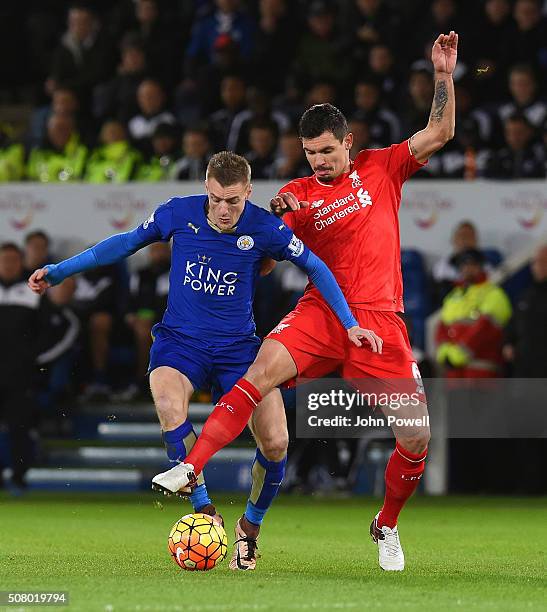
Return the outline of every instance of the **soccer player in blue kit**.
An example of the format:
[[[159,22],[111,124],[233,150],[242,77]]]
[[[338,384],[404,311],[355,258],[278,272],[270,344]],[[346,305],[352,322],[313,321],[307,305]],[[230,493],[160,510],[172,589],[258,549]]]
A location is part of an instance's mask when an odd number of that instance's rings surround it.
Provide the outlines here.
[[[154,341],[150,353],[150,385],[169,460],[173,463],[183,462],[197,438],[188,416],[189,401],[194,390],[210,386],[214,403],[241,379],[256,357],[261,342],[255,332],[251,303],[264,259],[289,260],[304,270],[336,314],[348,333],[348,341],[360,346],[362,338],[376,351],[381,351],[381,340],[371,331],[359,327],[329,269],[275,216],[248,201],[252,189],[249,162],[236,154],[224,151],[213,156],[209,162],[205,184],[207,194],[172,198],[158,207],[146,221],[134,230],[110,237],[78,255],[35,271],[29,278],[29,287],[38,293],[81,271],[115,262],[154,242],[173,240],[168,306],[161,322],[153,328]],[[237,522],[235,550],[230,566],[234,570],[254,569],[256,562],[256,541],[263,518],[278,491],[284,476],[288,438],[284,408],[279,389],[274,389],[260,403],[248,424],[258,444],[252,471],[252,488],[245,512]],[[211,515],[215,521],[221,522],[202,477],[189,497],[195,510]],[[166,472],[154,478],[154,487],[166,493],[170,490],[161,483]]]

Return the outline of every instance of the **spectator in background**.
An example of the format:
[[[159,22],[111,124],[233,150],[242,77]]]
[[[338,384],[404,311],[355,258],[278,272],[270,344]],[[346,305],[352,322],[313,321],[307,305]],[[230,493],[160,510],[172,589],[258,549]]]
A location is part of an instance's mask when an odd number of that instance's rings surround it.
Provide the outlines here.
[[[212,142],[215,151],[226,150],[228,137],[233,122],[236,115],[244,110],[246,97],[246,84],[244,78],[238,75],[228,75],[222,78],[220,92],[222,103],[222,107],[214,113],[209,119],[209,123]]]
[[[272,122],[256,122],[251,125],[249,137],[250,149],[245,155],[251,167],[251,174],[254,179],[266,179],[270,177],[274,161],[274,157],[277,144],[277,133],[276,124]]]
[[[253,64],[252,71],[256,76],[257,85],[271,94],[277,93],[283,90],[285,79],[294,55],[295,46],[298,39],[298,21],[289,7],[291,3],[287,0],[259,0],[258,28],[256,39],[256,46],[253,56]]]
[[[190,41],[186,52],[187,64],[186,75],[194,79],[199,65],[212,63],[215,44],[220,36],[226,36],[236,43],[243,59],[250,60],[254,48],[255,24],[249,16],[240,10],[240,0],[215,0],[215,9],[209,14],[197,20],[192,29]]]
[[[402,133],[407,135],[415,133],[421,129],[428,122],[434,90],[432,75],[430,71],[425,69],[411,70],[408,86],[408,90],[409,98],[399,114],[403,126]],[[439,156],[435,155],[429,159],[428,163],[414,175],[414,178],[422,179],[437,178],[440,173],[440,161]]]
[[[55,114],[60,115],[68,115],[73,116],[80,131],[80,103],[75,91],[65,87],[58,87],[53,91],[50,104],[41,107],[35,110],[30,119],[30,124],[27,138],[28,144],[31,148],[39,146],[43,143],[47,130],[47,124],[49,117]]]
[[[43,267],[53,259],[50,252],[50,238],[43,230],[36,230],[26,234],[24,241],[24,271],[25,275],[29,275],[35,270]]]
[[[159,124],[156,128],[151,139],[152,147],[152,154],[148,159],[146,163],[141,164],[137,173],[136,180],[141,181],[154,182],[168,179],[172,173],[176,161],[180,156],[180,131],[177,126],[169,124]]]
[[[130,297],[129,310],[125,320],[133,332],[137,354],[137,366],[136,371],[137,387],[136,391],[141,393],[148,392],[148,383],[146,376],[149,360],[150,347],[152,343],[151,329],[154,324],[160,322],[167,305],[167,297],[169,286],[169,278],[171,251],[169,243],[158,242],[150,245],[148,249],[149,260],[146,266],[133,273],[130,278]]]
[[[323,80],[314,83],[310,88],[307,93],[304,109],[303,107],[302,112],[307,108],[316,104],[320,104],[329,103],[334,105],[337,101],[336,98],[337,94],[335,85],[329,81]]]
[[[513,364],[513,376],[519,378],[547,378],[547,245],[541,245],[534,254],[531,266],[533,281],[531,286],[525,290],[516,302],[514,313],[506,332],[503,353],[505,359]]]
[[[23,254],[15,243],[3,243],[0,247],[0,341],[3,347],[9,347],[9,357],[3,360],[0,370],[0,417],[7,426],[10,441],[12,470],[11,485],[17,489],[25,488],[25,475],[31,461],[32,449],[30,430],[35,420],[35,365],[43,332],[46,328],[46,323],[49,310],[47,297],[33,294],[27,286],[23,265]],[[0,466],[0,488],[2,484],[2,471],[4,466]]]
[[[124,124],[118,121],[112,120],[104,123],[99,136],[100,145],[92,151],[88,160],[84,180],[91,183],[124,183],[133,179],[136,174],[137,168],[142,158],[140,153],[134,149],[129,141]]]
[[[368,81],[362,81],[356,84],[354,101],[355,105],[354,117],[365,121],[369,127],[370,137],[376,142],[385,147],[401,140],[401,130],[399,121],[397,117],[393,112],[382,106],[381,101],[381,90],[377,82],[370,80]]]
[[[427,124],[434,92],[433,83],[431,72],[422,69],[413,71],[410,74],[408,85],[408,98],[399,115],[403,121],[403,130],[405,134],[412,134],[421,129],[421,126]]]
[[[23,145],[13,139],[13,132],[8,125],[0,124],[0,183],[11,181],[19,181],[23,179],[25,172],[25,150]]]
[[[484,267],[484,257],[481,252],[475,249],[468,249],[459,254],[455,262],[459,272],[461,284],[453,289],[445,298],[442,305],[440,320],[436,333],[437,352],[436,357],[438,363],[444,367],[446,376],[450,378],[489,378],[499,376],[503,362],[502,351],[503,330],[509,321],[512,310],[510,301],[503,289],[489,282]]]
[[[209,140],[207,132],[204,128],[197,127],[188,129],[184,134],[183,139],[183,157],[174,164],[172,172],[172,178],[176,180],[188,180],[201,181],[205,179],[205,175],[208,162],[212,154]]]
[[[70,306],[79,319],[81,327],[81,342],[83,359],[81,364],[82,376],[86,384],[83,396],[84,399],[105,398],[110,394],[112,382],[109,378],[108,371],[112,332],[119,313],[123,291],[119,267],[111,265],[92,269],[84,272],[76,277],[76,287]]]
[[[485,177],[499,179],[518,179],[545,178],[546,174],[546,159],[544,143],[536,142],[534,129],[524,115],[516,114],[508,118],[504,124],[504,133],[506,146],[499,150],[492,153],[486,168]]]
[[[506,52],[509,56],[511,62],[532,62],[535,68],[541,72],[544,79],[547,75],[547,20],[542,14],[542,10],[540,0],[517,0],[514,6],[513,14],[515,22],[514,27],[509,37],[510,44],[505,47]]]
[[[365,149],[370,149],[381,148],[382,145],[371,140],[369,124],[363,119],[359,117],[352,117],[348,123],[349,130],[353,135],[353,142],[350,154],[350,159],[355,159],[355,158],[359,152]]]
[[[523,379],[547,379],[547,245],[545,244],[536,249],[531,263],[532,283],[517,299],[512,318],[506,330],[503,351],[504,359],[510,364],[512,377]],[[512,440],[520,458],[519,465],[526,464],[527,468],[524,475],[519,466],[515,466],[514,478],[526,493],[544,494],[545,490],[545,475],[547,467],[547,440],[543,438]],[[530,423],[538,423],[538,414],[544,423],[545,385],[526,381],[525,393],[521,383],[517,386],[516,409],[517,418],[530,431]]]
[[[147,66],[150,74],[166,85],[173,85],[180,76],[179,62],[172,60],[181,53],[176,46],[182,42],[171,23],[161,18],[158,2],[154,0],[135,0],[135,9],[136,29],[131,33],[140,39],[145,54]]]
[[[439,154],[435,156],[440,161],[440,168],[439,177],[444,178],[463,178],[467,180],[473,180],[483,175],[486,164],[488,160],[489,151],[486,145],[491,141],[494,132],[491,114],[481,109],[474,108],[471,92],[471,85],[469,80],[462,79],[455,85],[456,109],[455,136]]]
[[[415,51],[416,56],[420,55],[425,43],[430,50],[431,46],[428,41],[432,41],[437,37],[439,32],[449,32],[452,30],[457,31],[462,40],[466,40],[464,23],[458,14],[458,6],[455,0],[434,0],[429,3],[429,13],[422,17],[421,21],[424,25],[418,27],[418,31],[415,37],[417,44]]]
[[[40,353],[37,357],[36,363],[38,371],[37,387],[40,410],[44,409],[52,411],[56,414],[59,432],[66,433],[66,425],[70,426],[62,416],[62,412],[68,409],[61,403],[68,398],[71,387],[71,379],[74,361],[74,353],[73,348],[80,331],[79,320],[68,306],[75,289],[75,279],[66,279],[63,283],[53,288],[47,294],[51,307],[46,328],[42,330],[43,334],[40,345]]]
[[[395,57],[391,48],[385,43],[380,42],[373,45],[370,49],[368,60],[368,68],[371,79],[379,83],[381,91],[381,98],[388,104],[391,109],[396,109],[399,103],[399,89],[398,85],[401,79],[396,67]]]
[[[440,305],[445,296],[447,295],[459,278],[459,272],[456,264],[458,256],[462,253],[468,250],[480,250],[478,232],[476,227],[470,220],[464,220],[457,225],[452,234],[452,252],[446,255],[434,264],[432,271],[432,275],[435,286],[435,302]],[[492,271],[486,263],[485,268],[487,272]]]
[[[510,117],[516,113],[524,115],[531,125],[535,128],[539,128],[547,117],[547,104],[538,98],[538,84],[536,76],[531,66],[526,64],[519,64],[512,67],[509,73],[509,89],[511,96],[511,100],[498,106],[498,114],[502,124]]]
[[[144,79],[147,66],[143,42],[138,35],[131,33],[124,36],[120,45],[121,57],[117,70],[117,74],[110,80],[95,87],[93,95],[93,115],[101,120],[114,117],[125,123],[139,112],[137,101],[137,90],[139,85]]]
[[[251,125],[258,122],[274,122],[277,126],[277,132],[282,133],[287,130],[290,126],[289,120],[285,114],[277,110],[272,110],[269,96],[264,92],[255,88],[249,88],[247,97],[248,107],[236,115],[232,123],[227,143],[227,149],[242,154],[249,150],[250,146],[249,139],[249,133]]]
[[[64,182],[81,180],[88,154],[87,148],[80,143],[80,139],[73,116],[54,114],[48,120],[46,141],[43,146],[32,150],[29,157],[27,168],[27,177],[31,180],[43,182]]]
[[[352,36],[350,51],[356,67],[359,68],[365,65],[371,48],[374,44],[385,43],[392,45],[400,43],[400,15],[390,7],[382,0],[352,0],[348,5],[343,21],[344,30]]]
[[[302,146],[302,142],[295,131],[290,130],[282,134],[279,143],[279,152],[270,168],[270,174],[269,178],[276,179],[292,180],[294,178],[304,177],[309,175],[309,166],[305,157]]]
[[[176,123],[174,115],[170,111],[166,110],[166,95],[164,90],[160,83],[152,79],[146,79],[140,83],[137,91],[137,101],[139,109],[139,113],[131,119],[128,124],[129,132],[131,137],[140,150],[145,153],[150,153],[151,145],[150,139],[156,127],[162,123],[172,124]]]
[[[344,56],[342,42],[336,31],[336,17],[335,4],[326,0],[314,0],[306,11],[307,23],[307,30],[302,37],[298,45],[291,70],[300,84],[306,84],[320,80],[327,80],[342,85],[350,75],[351,66]]]
[[[475,58],[471,65],[475,73],[475,88],[478,93],[478,98],[482,101],[501,98],[504,93],[508,57],[507,50],[513,27],[513,23],[510,0],[485,0],[484,5],[484,13],[480,16],[479,23],[470,42],[475,54]]]
[[[68,11],[67,29],[54,53],[50,74],[50,78],[46,82],[46,90],[51,93],[60,86],[74,89],[83,105],[88,103],[94,86],[109,76],[113,62],[113,55],[111,45],[103,31],[95,14],[87,4],[74,3]]]

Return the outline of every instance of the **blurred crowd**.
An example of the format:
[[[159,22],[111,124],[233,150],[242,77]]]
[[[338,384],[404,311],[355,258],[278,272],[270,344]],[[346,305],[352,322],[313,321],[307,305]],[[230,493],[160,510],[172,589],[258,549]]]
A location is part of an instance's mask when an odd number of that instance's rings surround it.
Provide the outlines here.
[[[20,134],[7,122],[0,123],[0,181],[27,180],[47,182],[82,180],[97,183],[109,182],[202,179],[209,155],[226,148],[247,156],[255,179],[287,179],[309,173],[294,126],[303,110],[314,103],[333,102],[348,115],[356,149],[389,146],[426,126],[433,93],[433,78],[430,57],[432,43],[439,33],[453,29],[460,34],[459,63],[455,74],[457,109],[456,137],[419,172],[416,178],[542,178],[546,176],[547,108],[545,85],[547,81],[547,20],[544,0],[413,0],[194,0],[124,0],[69,3],[63,0],[39,0],[22,3],[11,0],[2,3],[0,26],[1,56],[11,58],[0,67],[0,103],[33,105],[26,129]]]

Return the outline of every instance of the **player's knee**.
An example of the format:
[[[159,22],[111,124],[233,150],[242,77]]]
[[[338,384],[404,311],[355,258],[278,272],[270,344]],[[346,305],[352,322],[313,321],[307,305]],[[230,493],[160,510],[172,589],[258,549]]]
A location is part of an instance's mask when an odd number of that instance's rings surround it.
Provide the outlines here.
[[[264,397],[267,392],[272,389],[271,378],[267,362],[262,361],[257,361],[251,365],[245,375],[245,379],[252,383],[259,391],[262,395]]]
[[[286,432],[279,432],[270,436],[266,439],[261,441],[261,452],[267,460],[277,462],[282,460],[286,456],[288,447],[288,433]]]
[[[155,396],[154,401],[160,422],[163,429],[173,429],[181,424],[181,419],[184,420],[185,416],[182,412],[182,407],[183,403],[175,400],[172,396],[164,393],[160,393]]]
[[[413,454],[419,454],[425,451],[429,443],[431,436],[429,427],[424,427],[412,435],[398,437],[397,440],[402,447]]]

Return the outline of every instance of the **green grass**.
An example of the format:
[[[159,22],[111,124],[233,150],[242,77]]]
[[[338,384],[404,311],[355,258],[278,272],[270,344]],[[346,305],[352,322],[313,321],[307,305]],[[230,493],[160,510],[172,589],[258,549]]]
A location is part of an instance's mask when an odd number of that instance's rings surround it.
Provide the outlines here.
[[[188,504],[168,499],[160,510],[151,495],[48,495],[35,493],[19,499],[0,496],[0,590],[69,590],[70,604],[67,610],[137,610],[141,611],[278,610],[473,610],[547,610],[546,573],[547,541],[546,498],[417,498],[404,510],[399,526],[408,566],[403,573],[382,573],[377,564],[376,549],[368,537],[368,525],[379,504],[368,497],[343,500],[280,497],[267,519],[260,541],[261,560],[255,573],[231,573],[227,561],[210,573],[182,572],[171,560],[165,547],[169,529],[178,517],[188,511]],[[219,506],[227,522],[230,541],[233,523],[243,509],[243,498],[222,497]]]

